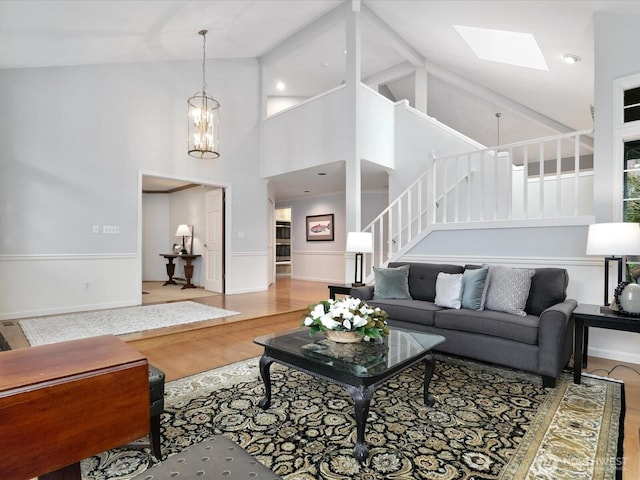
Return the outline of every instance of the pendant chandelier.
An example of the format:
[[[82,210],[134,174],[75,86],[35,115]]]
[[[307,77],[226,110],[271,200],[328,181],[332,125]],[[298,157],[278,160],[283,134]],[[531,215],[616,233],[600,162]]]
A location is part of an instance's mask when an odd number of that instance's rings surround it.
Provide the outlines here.
[[[219,112],[220,104],[206,93],[205,67],[206,53],[206,38],[207,30],[202,30],[197,33],[203,36],[203,41],[202,81],[203,81],[202,91],[196,93],[188,99],[188,154],[193,157],[204,159],[214,159],[219,157]]]

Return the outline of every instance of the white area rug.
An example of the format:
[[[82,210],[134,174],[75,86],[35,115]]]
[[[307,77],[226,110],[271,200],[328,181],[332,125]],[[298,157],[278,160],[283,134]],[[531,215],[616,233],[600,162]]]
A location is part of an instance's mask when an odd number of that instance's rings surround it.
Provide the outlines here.
[[[28,319],[19,321],[22,330],[31,346],[55,343],[71,340],[110,334],[119,335],[185,324],[231,316],[239,314],[238,312],[213,307],[189,301],[123,308]]]

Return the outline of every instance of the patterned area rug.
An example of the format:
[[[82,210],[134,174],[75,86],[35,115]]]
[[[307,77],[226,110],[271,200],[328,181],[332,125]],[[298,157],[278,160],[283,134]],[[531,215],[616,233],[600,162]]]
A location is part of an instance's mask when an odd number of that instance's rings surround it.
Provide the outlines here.
[[[19,325],[31,346],[55,343],[76,339],[92,337],[109,334],[119,335],[191,323],[235,315],[239,313],[189,301],[162,304],[131,307],[35,318],[18,321]]]
[[[355,435],[352,400],[344,389],[274,363],[271,369],[273,394],[271,408],[264,411],[257,405],[264,393],[256,358],[169,383],[166,387],[166,407],[162,419],[162,443],[164,456],[173,454],[214,434],[222,434],[235,441],[285,480],[336,479],[378,480],[443,479],[615,479],[620,465],[624,408],[624,389],[621,383],[584,377],[581,385],[574,385],[568,374],[563,375],[555,389],[543,389],[539,376],[446,356],[440,356],[430,388],[437,401],[434,407],[424,407],[422,400],[423,366],[416,366],[391,380],[377,390],[373,398],[367,424],[366,439],[370,452],[368,460],[361,465],[352,457]],[[156,462],[146,450],[116,449],[83,461],[82,466],[84,479],[129,479]]]

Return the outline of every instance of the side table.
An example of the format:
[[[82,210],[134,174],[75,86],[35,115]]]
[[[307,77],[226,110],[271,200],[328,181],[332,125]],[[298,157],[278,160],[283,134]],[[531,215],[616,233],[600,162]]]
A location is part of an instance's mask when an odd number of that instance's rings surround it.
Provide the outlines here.
[[[579,304],[573,313],[575,324],[574,349],[574,384],[581,384],[581,378],[582,368],[587,365],[588,336],[588,327],[594,327],[615,330],[635,332],[640,333],[640,318],[623,316],[619,314],[607,307],[597,305],[585,304]]]
[[[332,284],[328,286],[330,299],[335,300],[335,295],[337,294],[350,295],[351,290],[352,286],[351,284]]]

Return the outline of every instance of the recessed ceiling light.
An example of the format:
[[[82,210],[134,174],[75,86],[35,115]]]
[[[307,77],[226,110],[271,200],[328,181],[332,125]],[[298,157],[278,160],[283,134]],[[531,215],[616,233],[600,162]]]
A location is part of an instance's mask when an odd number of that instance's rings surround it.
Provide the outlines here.
[[[581,61],[581,59],[579,56],[572,54],[566,54],[563,56],[563,60],[568,64],[574,64]]]
[[[455,25],[454,27],[477,56],[481,59],[541,70],[549,71],[541,51],[533,35],[529,33],[524,33]]]
[[[284,83],[282,81],[278,81],[276,85],[277,90],[282,91],[284,91],[286,87]]]

